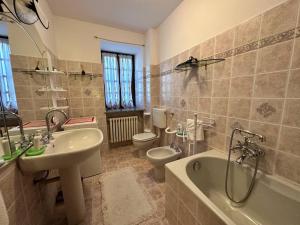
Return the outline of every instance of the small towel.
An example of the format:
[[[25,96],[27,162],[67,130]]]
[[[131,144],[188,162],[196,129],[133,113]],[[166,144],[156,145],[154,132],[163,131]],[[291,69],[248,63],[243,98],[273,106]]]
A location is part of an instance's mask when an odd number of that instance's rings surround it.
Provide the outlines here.
[[[188,140],[190,140],[194,141],[194,134],[195,130],[194,125],[195,122],[194,119],[187,119],[187,128]],[[203,127],[202,125],[203,121],[197,120],[196,137],[196,141],[203,141],[204,139],[204,134]]]
[[[0,224],[3,225],[9,225],[9,220],[6,207],[3,199],[2,193],[0,191]]]

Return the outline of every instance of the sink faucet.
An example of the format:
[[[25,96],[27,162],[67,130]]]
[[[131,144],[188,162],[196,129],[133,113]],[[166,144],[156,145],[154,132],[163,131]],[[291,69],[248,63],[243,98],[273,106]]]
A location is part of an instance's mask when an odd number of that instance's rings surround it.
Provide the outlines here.
[[[52,113],[57,112],[61,113],[65,118],[67,120],[69,118],[67,114],[63,111],[58,109],[51,109],[53,110],[49,110],[46,114],[45,119],[47,128],[47,132],[46,137],[43,138],[45,143],[49,143],[50,140],[53,139],[51,130],[50,125],[50,119],[49,115]]]

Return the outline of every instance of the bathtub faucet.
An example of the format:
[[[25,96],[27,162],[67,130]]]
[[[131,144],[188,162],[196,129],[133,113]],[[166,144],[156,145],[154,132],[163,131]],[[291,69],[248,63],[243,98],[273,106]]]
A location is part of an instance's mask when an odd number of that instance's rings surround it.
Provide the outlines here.
[[[238,164],[242,164],[246,159],[250,159],[254,160],[264,155],[264,152],[257,144],[250,140],[250,138],[245,138],[244,142],[238,141],[237,145],[232,148],[233,151],[237,150],[241,152],[241,155],[234,161]]]

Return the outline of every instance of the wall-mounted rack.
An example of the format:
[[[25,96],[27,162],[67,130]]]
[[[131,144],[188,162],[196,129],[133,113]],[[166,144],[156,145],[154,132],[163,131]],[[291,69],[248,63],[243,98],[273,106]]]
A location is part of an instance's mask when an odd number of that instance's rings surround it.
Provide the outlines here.
[[[66,72],[55,70],[51,71],[47,70],[33,70],[27,69],[29,70],[19,69],[14,69],[15,72],[22,72],[33,75],[33,74],[48,75],[64,75],[65,73]]]
[[[201,67],[205,67],[206,70],[207,68],[207,66],[211,64],[217,63],[226,60],[223,58],[214,58],[204,59],[198,60],[198,59],[191,56],[188,60],[184,62],[179,64],[175,67],[175,71],[179,71],[179,72],[191,70],[195,68]]]
[[[95,77],[100,77],[103,75],[101,74],[92,73],[88,72],[82,71],[80,72],[68,72],[68,75],[72,76],[76,76],[75,77],[76,80],[77,76],[82,76],[80,77],[89,76],[91,80]]]
[[[51,107],[41,107],[40,110],[47,111],[55,109],[66,110],[70,109],[69,108],[69,106],[59,106],[53,107],[55,106]]]

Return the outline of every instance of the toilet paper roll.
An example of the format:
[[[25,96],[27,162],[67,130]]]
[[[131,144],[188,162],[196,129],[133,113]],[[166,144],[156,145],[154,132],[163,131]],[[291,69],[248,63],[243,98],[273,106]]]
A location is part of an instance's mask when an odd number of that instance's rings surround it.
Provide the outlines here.
[[[7,211],[3,198],[1,191],[0,192],[0,224],[3,225],[9,225],[9,219]]]

